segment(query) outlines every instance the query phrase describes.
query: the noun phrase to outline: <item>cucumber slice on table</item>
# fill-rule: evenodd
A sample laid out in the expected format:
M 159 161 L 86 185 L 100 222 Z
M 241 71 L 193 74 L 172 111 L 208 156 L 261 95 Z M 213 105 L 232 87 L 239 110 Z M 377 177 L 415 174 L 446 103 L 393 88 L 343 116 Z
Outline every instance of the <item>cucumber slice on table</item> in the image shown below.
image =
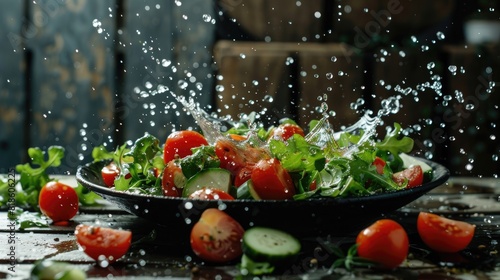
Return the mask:
M 258 262 L 278 263 L 291 260 L 301 251 L 301 245 L 298 239 L 287 233 L 276 229 L 261 227 L 254 227 L 249 229 L 244 233 L 242 245 L 243 253 L 251 259 Z
M 231 178 L 231 174 L 228 170 L 219 168 L 209 168 L 201 171 L 189 179 L 186 183 L 186 185 L 183 189 L 183 196 L 187 197 L 197 190 L 203 188 L 213 188 L 221 190 L 225 192 L 229 193 L 232 185 Z
M 419 165 L 422 169 L 424 176 L 424 181 L 429 181 L 432 179 L 433 171 L 432 167 L 423 161 L 420 160 L 414 157 L 404 153 L 402 153 L 399 155 L 403 162 L 403 168 L 407 168 L 413 165 Z

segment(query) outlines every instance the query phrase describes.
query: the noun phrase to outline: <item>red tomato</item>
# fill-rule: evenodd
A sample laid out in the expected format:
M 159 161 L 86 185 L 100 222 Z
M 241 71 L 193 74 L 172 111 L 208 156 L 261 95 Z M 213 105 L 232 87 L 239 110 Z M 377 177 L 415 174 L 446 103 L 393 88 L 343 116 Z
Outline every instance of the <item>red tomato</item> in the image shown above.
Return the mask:
M 71 187 L 65 184 L 59 182 L 51 181 L 42 187 L 39 196 L 39 205 L 41 212 L 55 222 L 69 221 L 71 219 L 77 214 L 79 207 L 79 200 L 76 191 Z
M 227 214 L 222 211 L 215 208 L 209 208 L 204 211 L 201 216 L 199 221 L 193 226 L 190 237 L 190 242 L 193 252 L 202 259 L 207 261 L 220 263 L 234 260 L 241 256 L 242 252 L 242 248 L 241 244 L 244 230 L 240 224 Z
M 182 190 L 180 190 L 176 184 L 176 182 L 185 181 L 186 179 L 182 172 L 181 167 L 177 164 L 175 160 L 170 160 L 167 164 L 164 169 L 162 179 L 162 187 L 164 196 L 179 197 L 182 195 Z
M 305 135 L 303 129 L 297 125 L 287 123 L 289 124 L 284 124 L 280 125 L 275 129 L 272 131 L 271 136 L 272 139 L 283 140 L 285 141 L 294 135 L 294 134 L 298 134 L 304 137 Z
M 373 163 L 372 163 L 376 168 L 378 174 L 382 175 L 383 173 L 384 168 L 386 164 L 386 163 L 383 159 L 379 157 L 375 157 L 375 159 Z
M 234 185 L 235 187 L 239 187 L 240 186 L 251 178 L 251 175 L 253 170 L 255 166 L 253 164 L 251 165 L 247 165 L 240 169 L 240 170 L 234 179 Z
M 266 159 L 261 160 L 256 164 L 251 176 L 254 189 L 260 199 L 278 199 L 276 200 L 292 199 L 295 194 L 295 188 L 290 174 L 286 171 L 278 160 L 274 158 Z
M 192 154 L 191 149 L 197 147 L 204 145 L 208 145 L 208 143 L 204 136 L 197 132 L 188 130 L 181 131 L 177 131 L 170 134 L 167 138 L 164 148 L 164 162 L 167 163 L 176 158 L 182 158 Z
M 128 250 L 131 244 L 132 234 L 130 231 L 107 228 L 80 224 L 76 227 L 75 232 L 76 240 L 86 254 L 97 261 L 107 260 L 109 262 L 113 262 L 122 257 Z
M 114 186 L 114 179 L 120 175 L 120 170 L 117 165 L 113 162 L 110 163 L 102 168 L 101 173 L 103 180 L 106 185 L 106 186 L 110 187 Z
M 309 188 L 310 191 L 313 191 L 317 189 L 317 184 L 316 180 L 313 180 L 310 185 Z
M 450 253 L 458 252 L 466 248 L 473 238 L 475 230 L 475 225 L 442 217 L 438 215 L 429 213 L 421 212 L 418 217 L 417 222 L 417 229 L 421 238 L 426 245 L 432 249 L 439 252 Z
M 398 267 L 406 258 L 409 250 L 409 240 L 406 232 L 402 226 L 393 220 L 387 219 L 381 219 L 376 222 L 359 233 L 356 240 L 358 246 L 357 251 L 359 256 L 370 260 L 379 264 L 382 268 L 391 269 Z
M 414 165 L 402 171 L 393 174 L 393 180 L 400 186 L 407 182 L 407 188 L 411 188 L 422 185 L 423 181 L 423 172 L 421 166 L 417 165 Z
M 233 176 L 237 176 L 241 169 L 247 165 L 256 163 L 261 159 L 265 158 L 269 158 L 268 154 L 263 149 L 252 147 L 245 143 L 237 144 L 231 140 L 227 139 L 219 139 L 215 144 L 215 152 L 220 161 L 220 167 L 229 170 Z
M 214 200 L 234 200 L 234 198 L 229 194 L 221 190 L 212 188 L 202 188 L 189 195 L 190 200 L 191 199 Z

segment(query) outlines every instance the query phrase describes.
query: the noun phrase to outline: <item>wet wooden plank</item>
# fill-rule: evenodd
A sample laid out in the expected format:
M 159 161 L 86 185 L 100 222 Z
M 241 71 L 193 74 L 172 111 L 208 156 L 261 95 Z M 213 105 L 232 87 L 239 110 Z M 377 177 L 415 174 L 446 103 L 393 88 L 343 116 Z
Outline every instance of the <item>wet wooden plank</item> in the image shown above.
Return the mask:
M 21 0 L 7 3 L 0 3 L 0 36 L 4 40 L 0 47 L 0 151 L 0 173 L 7 173 L 8 168 L 13 168 L 16 164 L 24 159 L 25 142 L 24 125 L 27 115 L 25 108 L 26 97 L 25 90 L 25 65 L 23 48 L 24 40 L 30 35 L 22 30 L 23 18 L 23 4 Z
M 500 117 L 498 110 L 498 104 L 500 104 L 500 97 L 497 93 L 500 73 L 494 70 L 500 67 L 499 45 L 479 46 L 456 46 L 445 47 L 449 67 L 456 67 L 455 71 L 446 71 L 448 99 L 448 104 L 441 113 L 443 121 L 446 125 L 445 131 L 447 138 L 446 145 L 451 169 L 458 175 L 481 175 L 486 177 L 500 174 L 500 167 L 498 163 L 500 144 L 500 139 L 497 134 Z
M 60 145 L 66 148 L 66 155 L 59 172 L 67 171 L 74 172 L 81 162 L 90 161 L 92 148 L 105 142 L 113 135 L 114 95 L 114 51 L 113 47 L 115 28 L 114 0 L 62 1 L 44 1 L 30 2 L 30 21 L 37 25 L 34 35 L 26 43 L 33 53 L 32 62 L 32 76 L 30 97 L 32 106 L 31 110 L 30 139 L 29 145 L 45 148 L 51 145 Z
M 365 81 L 364 74 L 363 56 L 356 52 L 356 50 L 348 46 L 341 44 L 320 44 L 316 45 L 308 45 L 301 49 L 299 55 L 299 62 L 298 85 L 299 89 L 297 114 L 301 126 L 306 128 L 311 120 L 322 118 L 321 112 L 326 110 L 321 108 L 322 102 L 328 106 L 326 112 L 334 116 L 330 118 L 330 122 L 335 130 L 340 130 L 342 126 L 346 126 L 354 124 L 362 114 L 358 111 L 351 108 L 351 104 L 354 104 L 359 98 L 363 98 L 364 93 L 363 86 Z

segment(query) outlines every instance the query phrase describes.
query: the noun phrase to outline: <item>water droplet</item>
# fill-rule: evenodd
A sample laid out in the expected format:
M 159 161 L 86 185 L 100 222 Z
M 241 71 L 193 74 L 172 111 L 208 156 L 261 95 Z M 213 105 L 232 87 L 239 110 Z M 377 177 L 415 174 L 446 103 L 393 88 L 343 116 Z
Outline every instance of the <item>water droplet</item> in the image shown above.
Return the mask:
M 202 18 L 204 22 L 211 22 L 212 18 L 209 14 L 203 14 Z
M 273 100 L 273 96 L 269 95 L 265 95 L 263 99 L 264 102 L 272 103 L 274 99 Z
M 453 74 L 451 75 L 456 75 L 457 73 L 457 68 L 458 70 L 457 66 L 453 65 L 450 65 L 448 68 L 448 70 Z
M 440 32 L 436 32 L 438 33 L 436 34 L 438 39 L 440 40 L 444 40 L 445 38 L 445 34 L 443 32 L 439 31 Z

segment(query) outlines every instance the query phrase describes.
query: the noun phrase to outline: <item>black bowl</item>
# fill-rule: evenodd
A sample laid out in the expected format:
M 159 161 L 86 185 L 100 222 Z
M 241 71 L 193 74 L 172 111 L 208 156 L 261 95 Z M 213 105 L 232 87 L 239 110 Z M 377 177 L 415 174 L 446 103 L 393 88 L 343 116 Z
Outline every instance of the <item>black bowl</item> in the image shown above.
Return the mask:
M 103 198 L 115 204 L 120 208 L 130 213 L 177 232 L 187 232 L 199 218 L 204 209 L 211 208 L 218 208 L 224 211 L 237 220 L 245 228 L 253 226 L 266 226 L 281 229 L 300 236 L 316 236 L 328 234 L 342 234 L 363 228 L 372 221 L 398 209 L 415 200 L 434 188 L 446 182 L 449 177 L 449 170 L 437 163 L 423 159 L 433 168 L 433 180 L 418 187 L 381 194 L 360 197 L 342 198 L 321 198 L 297 201 L 267 200 L 256 201 L 250 200 L 219 201 L 195 200 L 180 198 L 155 196 L 129 193 L 114 190 L 105 186 L 101 176 L 101 169 L 108 162 L 95 162 L 79 167 L 76 174 L 77 181 L 88 189 L 95 192 Z

